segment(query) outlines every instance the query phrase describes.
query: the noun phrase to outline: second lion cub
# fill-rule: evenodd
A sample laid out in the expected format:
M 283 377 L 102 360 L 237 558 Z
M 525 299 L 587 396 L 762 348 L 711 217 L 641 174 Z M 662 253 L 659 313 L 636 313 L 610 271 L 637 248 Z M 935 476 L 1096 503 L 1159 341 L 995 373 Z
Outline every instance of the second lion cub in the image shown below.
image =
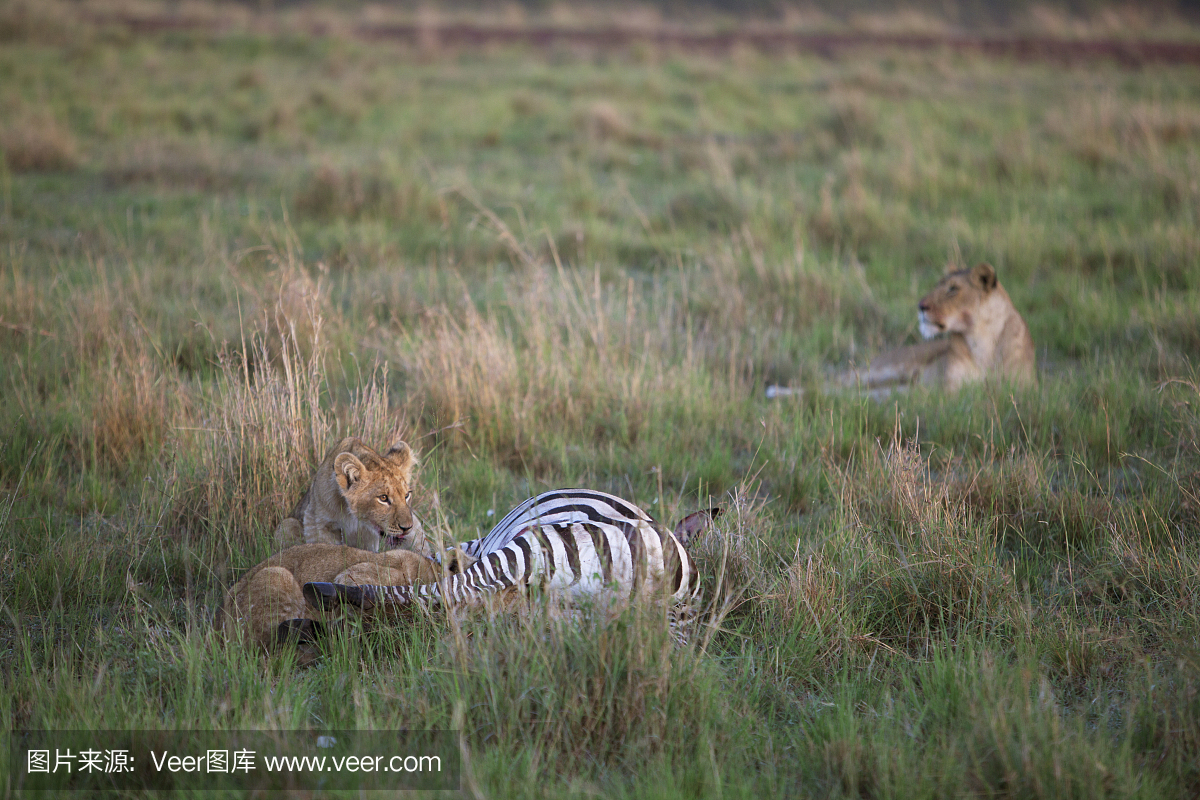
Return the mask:
M 231 641 L 244 633 L 252 642 L 268 652 L 286 641 L 297 641 L 301 647 L 301 661 L 309 661 L 315 654 L 311 645 L 332 618 L 326 613 L 308 605 L 302 591 L 305 582 L 326 581 L 349 585 L 406 585 L 433 581 L 441 577 L 441 568 L 429 558 L 407 550 L 394 550 L 376 553 L 337 544 L 315 543 L 291 547 L 252 568 L 227 592 L 219 614 L 218 626 Z

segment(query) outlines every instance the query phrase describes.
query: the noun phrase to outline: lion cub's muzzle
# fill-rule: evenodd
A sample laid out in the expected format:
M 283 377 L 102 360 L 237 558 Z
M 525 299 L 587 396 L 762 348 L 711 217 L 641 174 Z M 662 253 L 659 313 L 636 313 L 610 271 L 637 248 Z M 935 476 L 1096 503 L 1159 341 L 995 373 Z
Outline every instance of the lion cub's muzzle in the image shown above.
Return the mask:
M 414 528 L 414 523 L 411 516 L 410 521 L 408 525 L 401 524 L 390 530 L 386 529 L 380 529 L 379 534 L 383 542 L 382 550 L 390 550 L 399 548 L 405 546 L 405 543 L 409 538 Z

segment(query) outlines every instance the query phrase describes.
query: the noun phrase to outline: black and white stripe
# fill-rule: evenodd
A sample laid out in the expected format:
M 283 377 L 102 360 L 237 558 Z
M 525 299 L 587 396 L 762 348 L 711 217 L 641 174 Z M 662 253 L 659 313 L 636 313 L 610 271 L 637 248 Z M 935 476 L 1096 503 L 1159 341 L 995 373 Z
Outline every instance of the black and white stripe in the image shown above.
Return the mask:
M 478 560 L 467 569 L 436 583 L 399 587 L 308 584 L 303 588 L 310 602 L 322 607 L 344 600 L 367 609 L 379 605 L 403 605 L 418 601 L 474 603 L 508 588 L 535 585 L 573 599 L 588 597 L 613 597 L 621 600 L 663 595 L 676 605 L 688 605 L 699 592 L 697 571 L 679 536 L 663 527 L 637 506 L 607 493 L 583 489 L 563 489 L 544 493 L 521 504 L 506 516 L 485 536 L 459 546 L 467 555 Z

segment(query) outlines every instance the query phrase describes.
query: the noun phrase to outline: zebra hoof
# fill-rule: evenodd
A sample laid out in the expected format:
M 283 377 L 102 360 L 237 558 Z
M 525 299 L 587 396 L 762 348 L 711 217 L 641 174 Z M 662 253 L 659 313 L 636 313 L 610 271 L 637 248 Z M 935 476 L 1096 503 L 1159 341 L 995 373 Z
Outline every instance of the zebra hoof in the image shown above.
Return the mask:
M 319 609 L 331 609 L 337 607 L 340 602 L 340 596 L 339 587 L 335 584 L 327 582 L 308 582 L 303 587 L 303 593 L 308 604 Z
M 277 629 L 277 640 L 279 644 L 305 644 L 314 643 L 324 632 L 324 626 L 321 622 L 310 619 L 291 619 L 280 623 Z

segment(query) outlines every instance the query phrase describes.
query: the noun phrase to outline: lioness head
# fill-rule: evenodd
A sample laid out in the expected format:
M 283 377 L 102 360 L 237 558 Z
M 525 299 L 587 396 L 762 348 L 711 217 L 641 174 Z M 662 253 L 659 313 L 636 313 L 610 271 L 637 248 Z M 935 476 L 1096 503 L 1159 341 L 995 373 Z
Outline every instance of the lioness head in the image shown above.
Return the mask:
M 357 535 L 345 531 L 345 543 L 359 548 L 378 552 L 398 548 L 421 550 L 425 543 L 413 540 L 421 536 L 410 508 L 412 472 L 417 461 L 410 447 L 402 441 L 397 441 L 382 455 L 360 443 L 348 451 L 339 453 L 333 461 L 333 477 L 350 514 L 358 523 Z
M 995 269 L 990 264 L 982 263 L 972 268 L 950 271 L 918 302 L 920 335 L 928 339 L 945 332 L 970 333 L 974 324 L 973 313 L 998 285 Z

